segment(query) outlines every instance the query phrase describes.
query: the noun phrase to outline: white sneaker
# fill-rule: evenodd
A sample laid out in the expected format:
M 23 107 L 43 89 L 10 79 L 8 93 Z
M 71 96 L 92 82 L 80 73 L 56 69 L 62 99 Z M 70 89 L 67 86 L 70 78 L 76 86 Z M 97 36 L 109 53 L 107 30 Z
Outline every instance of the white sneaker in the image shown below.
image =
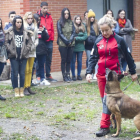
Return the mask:
M 40 80 L 36 79 L 34 83 L 36 84 L 40 84 Z
M 95 73 L 93 77 L 92 75 L 92 79 L 94 80 L 97 80 L 96 74 Z
M 44 79 L 41 83 L 40 81 L 40 85 L 50 85 L 50 83 L 46 80 Z

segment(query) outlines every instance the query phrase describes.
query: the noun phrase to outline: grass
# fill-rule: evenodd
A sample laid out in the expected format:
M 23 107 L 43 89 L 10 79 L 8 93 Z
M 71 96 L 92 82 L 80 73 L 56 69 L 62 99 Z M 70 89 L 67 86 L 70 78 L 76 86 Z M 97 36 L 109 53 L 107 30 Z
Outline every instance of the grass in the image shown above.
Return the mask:
M 0 94 L 5 95 L 10 95 L 10 99 L 9 97 L 5 102 L 0 102 L 0 118 L 4 119 L 7 118 L 13 118 L 23 120 L 35 121 L 33 120 L 44 122 L 48 125 L 61 125 L 65 126 L 67 125 L 69 129 L 71 129 L 76 126 L 73 124 L 78 121 L 82 123 L 90 123 L 92 124 L 97 123 L 96 119 L 100 116 L 101 116 L 102 109 L 102 105 L 97 84 L 98 83 L 84 83 L 86 84 L 72 85 L 54 88 L 47 88 L 47 87 L 43 89 L 34 88 L 38 94 L 31 96 L 17 99 L 11 96 L 10 94 L 14 94 L 15 93 L 9 91 L 13 91 L 12 90 L 10 86 L 0 86 Z M 133 124 L 133 121 L 126 120 L 123 120 L 122 127 L 122 132 L 119 137 L 134 137 L 134 135 L 133 135 L 136 130 L 135 126 Z M 133 82 L 124 93 L 139 100 L 140 100 L 140 86 L 136 83 L 138 82 Z M 121 89 L 124 89 L 131 81 L 130 77 L 126 77 L 122 80 L 121 85 Z M 17 133 L 12 136 L 18 139 L 21 137 L 26 138 L 20 134 Z M 1 133 L 1 129 L 3 134 L 3 131 L 1 127 L 0 130 L 0 135 Z M 134 127 L 129 128 L 129 126 L 134 126 Z

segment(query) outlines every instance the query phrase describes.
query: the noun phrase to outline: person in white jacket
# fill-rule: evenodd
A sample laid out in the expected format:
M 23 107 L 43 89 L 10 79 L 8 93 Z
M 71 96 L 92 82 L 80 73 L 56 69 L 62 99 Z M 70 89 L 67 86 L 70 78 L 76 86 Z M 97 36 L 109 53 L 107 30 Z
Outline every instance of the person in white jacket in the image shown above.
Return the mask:
M 26 12 L 23 18 L 24 24 L 24 26 L 25 30 L 29 30 L 27 31 L 31 33 L 32 42 L 33 42 L 30 53 L 29 54 L 29 58 L 27 60 L 26 68 L 25 72 L 25 76 L 24 91 L 24 95 L 26 95 L 37 94 L 30 89 L 31 84 L 32 70 L 34 62 L 36 55 L 36 48 L 38 44 L 38 30 L 36 21 L 33 16 L 32 12 Z

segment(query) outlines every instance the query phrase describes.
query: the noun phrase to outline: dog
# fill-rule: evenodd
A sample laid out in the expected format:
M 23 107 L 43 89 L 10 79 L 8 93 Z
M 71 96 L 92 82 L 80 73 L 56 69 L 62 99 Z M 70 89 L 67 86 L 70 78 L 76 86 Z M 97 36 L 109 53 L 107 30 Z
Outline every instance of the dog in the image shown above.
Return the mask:
M 118 75 L 116 72 L 109 69 L 106 69 L 106 84 L 105 91 L 107 94 L 107 98 L 106 102 L 107 106 L 111 113 L 110 119 L 114 129 L 115 125 L 113 120 L 112 117 L 114 114 L 115 116 L 116 121 L 117 129 L 116 133 L 111 136 L 115 137 L 119 136 L 119 135 L 121 128 L 121 118 L 132 119 L 134 119 L 134 123 L 137 129 L 140 131 L 140 101 L 133 99 L 123 93 L 120 88 L 120 80 L 125 76 L 123 75 Z M 140 140 L 140 137 L 135 137 L 137 138 L 133 138 L 133 140 Z

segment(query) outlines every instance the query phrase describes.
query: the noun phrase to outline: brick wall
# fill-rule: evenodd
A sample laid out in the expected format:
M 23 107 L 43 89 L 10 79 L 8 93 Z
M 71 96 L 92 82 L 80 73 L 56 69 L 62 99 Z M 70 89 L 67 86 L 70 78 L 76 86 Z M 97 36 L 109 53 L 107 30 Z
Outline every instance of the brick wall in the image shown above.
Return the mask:
M 138 29 L 139 30 L 138 33 L 137 31 L 135 35 L 135 39 L 136 40 L 132 41 L 133 50 L 132 54 L 134 59 L 135 59 L 136 62 L 139 62 L 140 61 L 140 17 L 139 19 L 140 11 L 140 0 L 133 0 L 134 4 L 133 10 L 134 8 L 134 14 L 133 12 L 134 16 L 134 28 Z
M 54 44 L 52 67 L 52 71 L 60 71 L 60 64 L 61 60 L 60 58 L 60 54 L 58 50 L 58 45 L 56 44 L 57 36 L 56 23 L 57 21 L 60 17 L 61 11 L 64 7 L 68 7 L 69 8 L 71 12 L 72 18 L 77 14 L 81 15 L 83 19 L 83 14 L 87 9 L 87 0 L 47 0 L 49 7 L 48 11 L 51 13 L 54 22 L 55 36 Z M 2 12 L 1 11 L 0 16 L 3 20 L 3 22 L 8 22 L 8 15 L 9 11 L 15 10 L 19 15 L 23 16 L 24 13 L 28 11 L 33 11 L 31 12 L 36 13 L 36 11 L 40 9 L 40 4 L 42 0 L 2 0 L 4 1 L 0 1 L 0 8 Z M 136 34 L 135 39 L 132 43 L 133 47 L 133 52 L 132 54 L 136 62 L 140 61 L 140 46 L 140 18 L 137 18 L 137 15 L 140 15 L 140 0 L 133 0 L 134 2 L 134 27 L 138 29 L 139 30 Z M 86 56 L 84 51 L 83 62 L 83 68 L 87 67 L 86 66 Z

